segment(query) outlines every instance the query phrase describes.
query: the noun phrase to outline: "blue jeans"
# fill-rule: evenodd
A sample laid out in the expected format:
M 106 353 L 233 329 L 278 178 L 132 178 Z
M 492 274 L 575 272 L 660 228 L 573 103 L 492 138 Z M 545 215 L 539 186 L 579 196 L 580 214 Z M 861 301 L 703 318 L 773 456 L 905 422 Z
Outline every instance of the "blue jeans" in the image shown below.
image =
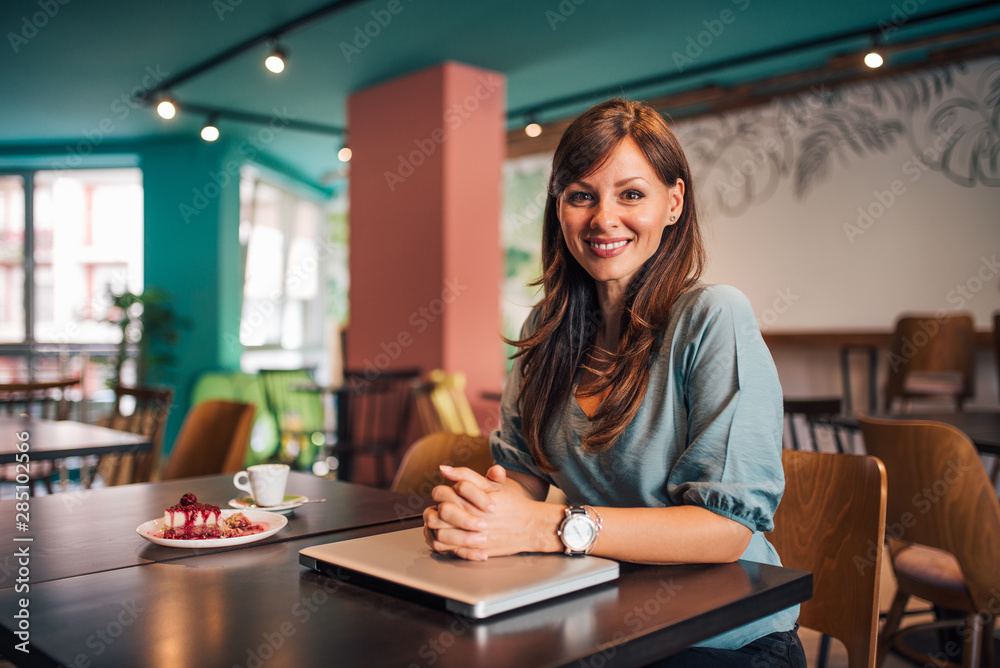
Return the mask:
M 760 638 L 738 649 L 730 650 L 707 648 L 690 648 L 653 665 L 656 668 L 806 668 L 807 662 L 797 631 L 797 627 L 790 632 L 776 632 Z

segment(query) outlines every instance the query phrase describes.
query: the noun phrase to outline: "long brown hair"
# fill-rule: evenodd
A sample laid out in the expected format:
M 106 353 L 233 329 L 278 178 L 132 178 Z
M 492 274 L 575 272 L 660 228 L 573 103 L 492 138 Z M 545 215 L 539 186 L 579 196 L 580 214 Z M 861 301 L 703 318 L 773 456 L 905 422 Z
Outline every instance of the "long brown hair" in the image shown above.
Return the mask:
M 518 396 L 524 435 L 536 464 L 547 473 L 555 470 L 544 451 L 543 437 L 554 412 L 570 393 L 576 371 L 589 360 L 606 365 L 607 372 L 594 391 L 610 390 L 591 419 L 591 427 L 581 444 L 589 452 L 607 451 L 635 417 L 644 398 L 650 372 L 650 361 L 677 297 L 698 280 L 704 263 L 704 250 L 696 214 L 693 185 L 687 160 L 674 133 L 656 111 L 644 103 L 615 98 L 597 105 L 580 115 L 566 130 L 554 155 L 544 216 L 542 250 L 543 276 L 531 284 L 544 286 L 536 329 L 524 339 L 508 342 L 519 348 L 524 379 Z M 631 280 L 626 292 L 618 351 L 598 350 L 592 342 L 603 320 L 594 281 L 570 253 L 558 219 L 558 198 L 566 187 L 598 169 L 618 145 L 628 137 L 636 143 L 665 185 L 673 187 L 680 178 L 685 184 L 682 213 L 676 223 L 665 227 L 657 251 Z

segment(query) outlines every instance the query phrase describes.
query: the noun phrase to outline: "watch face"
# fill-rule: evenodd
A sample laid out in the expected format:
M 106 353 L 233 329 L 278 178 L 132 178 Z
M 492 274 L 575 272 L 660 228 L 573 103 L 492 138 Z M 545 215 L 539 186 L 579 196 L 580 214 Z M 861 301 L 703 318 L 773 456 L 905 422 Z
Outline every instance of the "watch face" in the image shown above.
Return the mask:
M 581 516 L 572 516 L 564 524 L 562 537 L 564 542 L 570 549 L 577 550 L 583 550 L 590 546 L 595 537 L 595 527 L 593 523 L 589 518 Z

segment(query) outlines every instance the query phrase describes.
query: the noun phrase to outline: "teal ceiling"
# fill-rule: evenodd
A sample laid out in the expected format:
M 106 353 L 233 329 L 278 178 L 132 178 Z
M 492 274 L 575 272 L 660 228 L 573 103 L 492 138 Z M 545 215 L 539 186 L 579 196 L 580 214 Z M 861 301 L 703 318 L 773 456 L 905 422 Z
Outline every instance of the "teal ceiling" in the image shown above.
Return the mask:
M 579 0 L 373 0 L 358 3 L 285 35 L 281 41 L 290 54 L 284 75 L 271 75 L 261 66 L 268 47 L 258 46 L 172 89 L 181 102 L 269 115 L 281 108 L 298 120 L 343 127 L 348 94 L 374 84 L 448 59 L 502 72 L 508 79 L 508 110 L 524 110 L 583 93 L 584 99 L 542 112 L 541 119 L 563 117 L 610 93 L 646 98 L 713 83 L 725 85 L 808 67 L 821 67 L 830 56 L 863 48 L 866 38 L 854 38 L 740 66 L 734 63 L 751 54 L 846 33 L 899 24 L 890 41 L 1000 20 L 997 4 L 939 22 L 920 22 L 919 17 L 972 3 L 949 0 L 842 0 L 836 3 L 799 0 L 712 0 L 704 2 Z M 126 103 L 132 94 L 204 62 L 249 39 L 325 5 L 330 0 L 99 0 L 6 0 L 0 4 L 0 148 L 20 144 L 73 144 L 87 137 L 96 143 L 196 135 L 205 116 L 181 113 L 171 122 L 161 120 L 148 108 L 130 108 Z M 288 130 L 267 145 L 271 158 L 319 182 L 338 168 L 339 137 Z M 683 67 L 731 63 L 722 69 L 641 89 L 622 85 L 678 71 L 678 54 L 695 57 Z M 229 138 L 255 133 L 256 126 L 222 119 L 220 129 Z M 354 38 L 379 16 L 384 21 L 367 44 Z

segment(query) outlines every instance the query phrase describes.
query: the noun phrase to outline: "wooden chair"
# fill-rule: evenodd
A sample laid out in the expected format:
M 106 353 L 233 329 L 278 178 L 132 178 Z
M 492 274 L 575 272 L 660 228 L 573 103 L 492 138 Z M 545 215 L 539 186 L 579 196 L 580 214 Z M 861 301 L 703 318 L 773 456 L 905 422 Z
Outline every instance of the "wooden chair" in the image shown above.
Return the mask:
M 166 480 L 221 473 L 235 473 L 243 468 L 255 411 L 255 407 L 251 404 L 214 400 L 210 400 L 193 406 L 187 415 L 166 463 L 162 478 Z
M 449 483 L 441 475 L 438 468 L 441 464 L 468 467 L 484 475 L 494 462 L 491 456 L 488 437 L 482 436 L 439 432 L 422 437 L 411 446 L 404 454 L 391 486 L 392 491 L 429 500 L 431 491 L 435 486 Z
M 473 435 L 480 435 L 480 429 L 465 392 L 466 381 L 464 373 L 458 372 L 449 374 L 439 369 L 430 372 L 426 380 L 414 387 L 416 407 L 422 430 L 424 434 L 443 432 Z
M 993 629 L 1000 593 L 1000 505 L 973 444 L 963 433 L 948 424 L 926 421 L 897 421 L 860 417 L 859 421 L 868 453 L 883 460 L 888 476 L 889 549 L 898 588 L 879 641 L 879 664 L 884 658 L 891 642 L 902 654 L 922 664 L 938 665 L 930 657 L 915 651 L 902 641 L 914 631 L 958 624 L 963 633 L 962 666 L 979 668 L 981 656 L 987 658 L 986 665 L 993 666 Z M 962 612 L 965 619 L 898 627 L 908 600 L 915 595 L 939 607 Z
M 842 428 L 833 422 L 832 418 L 842 413 L 842 401 L 838 398 L 818 398 L 816 399 L 785 399 L 783 403 L 784 411 L 791 449 L 796 450 L 801 449 L 796 426 L 796 416 L 804 419 L 809 431 L 813 451 L 819 451 L 819 441 L 817 435 L 817 427 L 828 428 L 832 433 L 833 439 L 839 453 L 847 453 Z
M 337 442 L 333 452 L 340 460 L 339 475 L 341 479 L 355 481 L 354 463 L 357 457 L 369 457 L 375 460 L 374 485 L 385 488 L 390 483 L 403 453 L 410 425 L 410 418 L 413 401 L 413 384 L 422 376 L 419 368 L 387 370 L 374 374 L 358 371 L 346 371 L 344 386 L 337 394 Z
M 53 381 L 0 384 L 0 413 L 8 415 L 18 415 L 23 414 L 35 417 L 54 420 L 65 420 L 69 418 L 73 404 L 70 398 L 71 391 L 80 386 L 81 377 L 74 377 Z M 43 460 L 29 463 L 29 493 L 33 493 L 36 484 L 41 481 L 49 494 L 54 492 L 51 479 L 60 465 L 59 461 Z M 0 466 L 0 480 L 10 480 L 15 477 L 16 465 Z
M 869 456 L 785 450 L 781 455 L 786 481 L 785 493 L 774 517 L 775 528 L 768 538 L 778 553 L 784 566 L 810 571 L 814 574 L 813 597 L 801 605 L 799 623 L 841 640 L 846 645 L 849 668 L 874 667 L 879 607 L 878 596 L 886 519 L 886 472 L 880 461 Z
M 267 410 L 273 418 L 279 439 L 279 459 L 295 464 L 296 468 L 308 469 L 315 460 L 319 450 L 328 440 L 325 430 L 323 400 L 318 387 L 315 391 L 306 388 L 315 387 L 311 369 L 261 369 L 258 373 L 260 378 Z
M 99 425 L 122 431 L 152 437 L 153 449 L 149 452 L 135 454 L 105 455 L 99 459 L 95 468 L 105 485 L 112 486 L 121 484 L 151 481 L 160 470 L 163 436 L 173 397 L 173 389 L 168 387 L 154 388 L 129 388 L 119 384 L 114 388 L 116 397 L 112 413 L 109 417 L 98 421 Z
M 914 398 L 949 397 L 955 401 L 957 409 L 961 411 L 964 401 L 974 395 L 975 334 L 972 316 L 968 314 L 957 314 L 946 317 L 924 316 L 905 316 L 897 321 L 889 355 L 889 372 L 884 407 L 886 412 L 891 412 L 893 400 L 902 399 L 904 410 L 908 410 Z

